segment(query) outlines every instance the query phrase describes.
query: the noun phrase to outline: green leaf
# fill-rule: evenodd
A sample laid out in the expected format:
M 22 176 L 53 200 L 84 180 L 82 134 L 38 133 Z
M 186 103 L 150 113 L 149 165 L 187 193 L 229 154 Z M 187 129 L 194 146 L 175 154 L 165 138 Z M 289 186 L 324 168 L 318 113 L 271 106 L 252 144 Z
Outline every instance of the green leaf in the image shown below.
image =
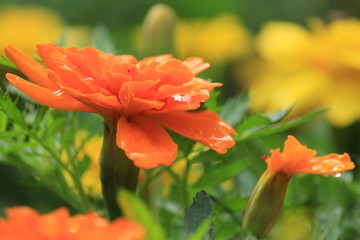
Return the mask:
M 17 69 L 17 68 L 8 58 L 4 56 L 0 56 L 0 65 L 1 65 L 8 68 Z
M 235 138 L 238 139 L 246 139 L 251 137 L 268 135 L 276 133 L 281 132 L 299 125 L 321 114 L 326 111 L 328 110 L 326 109 L 322 109 L 324 110 L 320 110 L 313 112 L 312 112 L 304 116 L 285 122 L 280 122 L 275 124 L 263 126 L 259 128 L 251 129 L 247 131 L 243 132 L 237 132 L 240 134 Z
M 226 122 L 233 126 L 240 122 L 243 118 L 245 114 L 248 109 L 248 102 L 249 100 L 248 93 L 244 93 L 246 94 L 240 94 L 236 96 L 229 98 L 224 105 L 222 110 L 219 114 Z
M 266 114 L 265 116 L 270 119 L 271 122 L 275 123 L 280 121 L 286 116 L 289 114 L 293 107 L 294 106 L 289 106 L 291 107 L 286 108 L 270 114 Z
M 217 152 L 210 150 L 206 150 L 208 151 L 203 151 L 201 152 L 196 156 L 192 159 L 191 160 L 192 163 L 197 162 L 211 162 L 215 160 L 219 159 L 219 154 Z
M 210 218 L 202 222 L 202 224 L 198 227 L 197 231 L 192 234 L 189 238 L 189 240 L 203 240 L 206 236 L 206 235 L 211 227 L 212 223 L 212 219 Z
M 219 164 L 214 167 L 207 169 L 206 170 L 206 174 L 203 174 L 200 178 L 193 186 L 193 188 L 204 188 L 206 187 L 215 186 L 221 183 L 226 180 L 230 179 L 236 175 L 248 165 L 248 161 L 246 161 L 242 159 L 243 160 L 235 160 L 225 164 Z
M 197 192 L 194 198 L 192 203 L 187 211 L 184 219 L 187 225 L 187 229 L 189 233 L 196 233 L 197 231 L 205 221 L 209 219 L 213 214 L 212 209 L 212 204 L 209 196 L 205 191 L 201 190 L 202 191 Z M 209 231 L 208 229 L 207 237 L 202 239 L 214 239 L 214 236 L 212 227 L 211 225 Z
M 3 95 L 3 93 L 0 93 L 0 111 L 4 112 L 10 120 L 14 122 L 20 126 L 24 128 L 27 128 L 26 122 L 23 115 L 14 102 L 12 102 L 11 98 L 8 96 Z
M 220 95 L 220 91 L 214 90 L 210 92 L 210 97 L 204 104 L 205 108 L 212 111 L 217 112 L 221 111 L 220 110 L 220 107 L 218 105 L 218 99 Z
M 97 24 L 94 29 L 93 32 L 92 41 L 92 45 L 96 48 L 108 53 L 116 54 L 117 52 L 117 50 L 113 41 L 111 34 L 109 30 L 105 25 L 101 24 Z
M 161 227 L 155 220 L 151 213 L 147 207 L 144 202 L 128 191 L 121 189 L 118 194 L 118 202 L 121 208 L 124 213 L 125 217 L 138 223 L 142 225 L 146 230 L 146 235 L 144 240 L 166 240 L 164 231 Z
M 272 121 L 268 118 L 262 115 L 258 114 L 255 114 L 243 120 L 236 129 L 236 130 L 239 135 L 238 135 L 233 138 L 238 139 L 244 139 L 249 135 L 254 132 L 258 131 L 272 124 Z

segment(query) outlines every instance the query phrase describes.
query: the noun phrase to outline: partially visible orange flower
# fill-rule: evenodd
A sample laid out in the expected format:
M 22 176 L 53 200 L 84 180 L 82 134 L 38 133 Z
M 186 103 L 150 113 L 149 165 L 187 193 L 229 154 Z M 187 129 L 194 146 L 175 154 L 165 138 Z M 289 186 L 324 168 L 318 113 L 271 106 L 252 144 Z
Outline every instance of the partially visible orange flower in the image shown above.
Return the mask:
M 28 207 L 14 207 L 6 210 L 7 219 L 0 219 L 0 240 L 66 240 L 139 240 L 143 238 L 145 234 L 143 227 L 124 218 L 120 218 L 111 223 L 107 220 L 99 216 L 95 213 L 90 213 L 83 215 L 69 216 L 68 209 L 62 208 L 48 214 L 41 215 L 34 210 Z
M 146 58 L 140 61 L 129 55 L 123 55 L 115 56 L 90 47 L 79 49 L 73 47 L 67 48 L 62 48 L 52 44 L 39 44 L 38 53 L 47 68 L 25 54 L 11 46 L 6 47 L 6 53 L 9 58 L 33 83 L 12 74 L 6 74 L 7 79 L 16 87 L 34 100 L 49 107 L 65 110 L 97 113 L 103 116 L 105 120 L 105 125 L 110 126 L 116 131 L 116 142 L 118 147 L 124 150 L 128 158 L 134 161 L 135 166 L 149 169 L 161 164 L 170 165 L 177 155 L 177 146 L 166 131 L 164 127 L 201 143 L 213 149 L 219 153 L 224 153 L 235 144 L 230 134 L 237 133 L 215 113 L 210 111 L 184 112 L 199 108 L 201 103 L 209 99 L 209 92 L 215 87 L 221 86 L 221 83 L 211 83 L 195 76 L 200 72 L 209 67 L 209 63 L 204 63 L 203 59 L 197 57 L 189 58 L 184 61 L 179 60 L 167 55 Z
M 280 152 L 280 149 L 271 150 L 271 156 L 269 157 L 265 156 L 265 160 L 268 166 L 268 171 L 277 172 L 283 172 L 289 177 L 296 174 L 306 173 L 311 174 L 334 174 L 348 170 L 352 170 L 355 166 L 353 162 L 351 161 L 350 156 L 346 153 L 340 155 L 334 153 L 323 156 L 315 157 L 317 151 L 310 149 L 298 142 L 296 138 L 292 136 L 288 136 L 287 140 L 285 141 L 284 146 L 283 152 Z
M 334 153 L 319 157 L 315 156 L 317 152 L 302 145 L 298 142 L 296 138 L 292 136 L 288 136 L 287 140 L 285 141 L 284 148 L 281 153 L 279 149 L 271 150 L 271 157 L 264 157 L 268 167 L 258 181 L 250 197 L 245 213 L 243 221 L 243 228 L 246 232 L 250 232 L 259 239 L 264 239 L 269 233 L 273 227 L 278 217 L 284 201 L 289 181 L 293 175 L 302 173 L 319 174 L 334 174 L 355 168 L 355 166 L 347 153 L 340 155 Z

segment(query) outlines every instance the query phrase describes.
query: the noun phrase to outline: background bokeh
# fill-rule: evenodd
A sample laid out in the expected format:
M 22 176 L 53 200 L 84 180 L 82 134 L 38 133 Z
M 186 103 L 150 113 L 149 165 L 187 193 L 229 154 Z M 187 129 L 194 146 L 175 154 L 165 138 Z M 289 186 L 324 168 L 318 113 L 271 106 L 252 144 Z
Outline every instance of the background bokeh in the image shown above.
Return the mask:
M 337 92 L 339 79 L 346 79 L 348 92 L 343 92 L 339 99 L 350 99 L 353 104 L 341 103 L 337 114 L 339 121 L 334 121 L 325 113 L 302 125 L 282 133 L 240 141 L 238 149 L 247 159 L 233 152 L 228 157 L 239 158 L 248 164 L 249 168 L 228 181 L 216 182 L 216 190 L 212 193 L 229 206 L 239 216 L 257 179 L 265 168 L 261 156 L 280 146 L 288 133 L 295 135 L 306 145 L 318 150 L 319 154 L 348 152 L 358 167 L 360 152 L 360 98 L 350 98 L 351 94 L 360 95 L 360 55 L 357 51 L 360 47 L 360 0 L 354 0 L 272 0 L 197 0 L 187 1 L 171 0 L 165 1 L 139 0 L 0 0 L 0 48 L 10 43 L 35 56 L 35 44 L 41 42 L 53 42 L 66 46 L 84 47 L 89 45 L 104 46 L 103 50 L 121 54 L 132 54 L 140 58 L 144 56 L 144 38 L 141 27 L 148 9 L 156 3 L 164 3 L 172 7 L 177 15 L 177 24 L 173 54 L 181 59 L 195 55 L 202 57 L 211 64 L 211 68 L 205 71 L 202 76 L 216 82 L 224 82 L 217 94 L 220 106 L 232 97 L 250 91 L 250 107 L 248 114 L 258 112 L 269 113 L 267 108 L 253 107 L 254 98 L 270 104 L 274 92 L 287 84 L 292 91 L 271 110 L 276 111 L 299 102 L 304 104 L 294 108 L 286 120 L 290 120 L 313 111 L 329 107 L 326 100 Z M 273 240 L 289 239 L 293 240 L 318 239 L 360 239 L 358 214 L 360 213 L 359 171 L 357 167 L 352 173 L 346 174 L 340 179 L 320 176 L 299 176 L 292 180 L 281 218 L 272 235 Z M 75 208 L 61 196 L 44 185 L 29 171 L 7 163 L 10 158 L 16 159 L 8 148 L 6 153 L 0 153 L 0 216 L 6 207 L 16 205 L 30 205 L 43 212 L 49 211 L 60 206 L 66 206 L 75 213 Z M 335 52 L 330 61 L 316 50 L 302 51 L 304 37 L 317 38 L 317 34 L 335 21 L 354 18 L 354 24 L 344 26 L 337 36 L 344 41 L 337 45 L 330 41 L 323 41 Z M 166 217 L 173 220 L 172 227 L 176 228 L 178 221 L 173 215 L 182 214 L 182 205 L 175 204 L 181 196 L 170 176 L 163 174 L 160 179 L 166 186 L 154 184 L 153 191 L 169 198 L 161 202 L 165 207 L 158 210 Z M 87 157 L 96 164 L 97 154 L 86 150 L 98 148 L 98 138 L 102 131 L 101 121 L 97 118 L 92 122 L 86 122 L 91 117 L 79 113 L 76 126 L 94 136 L 97 140 L 89 137 L 80 152 L 81 158 Z M 237 233 L 229 222 L 234 224 L 233 215 L 220 214 L 217 228 L 223 235 Z M 189 184 L 195 183 L 206 171 L 206 167 L 212 167 L 211 163 L 205 162 L 204 166 L 195 163 L 189 173 Z M 331 62 L 331 66 L 320 70 L 297 56 L 297 52 L 303 52 L 326 64 Z M 265 38 L 264 27 L 274 21 L 288 24 L 277 29 L 277 34 L 268 34 Z M 4 91 L 16 95 L 16 91 L 7 85 L 3 74 L 14 69 L 1 66 L 1 86 Z M 173 171 L 181 177 L 186 167 L 184 159 L 180 159 L 173 167 Z M 336 61 L 343 51 L 345 45 L 350 60 L 345 63 Z M 31 112 L 19 100 L 18 106 L 25 115 Z M 63 119 L 70 118 L 66 113 L 54 113 Z M 295 84 L 281 82 L 289 79 L 301 81 Z M 260 81 L 266 82 L 260 89 L 253 86 Z M 359 43 L 347 43 L 348 39 L 359 39 Z M 306 69 L 306 74 L 298 74 L 299 70 Z M 270 56 L 274 62 L 268 61 L 265 56 Z M 98 198 L 94 203 L 101 207 Z M 280 50 L 271 52 L 275 46 Z M 262 45 L 258 42 L 262 35 Z M 315 46 L 323 46 L 321 41 Z M 107 43 L 102 45 L 98 41 Z

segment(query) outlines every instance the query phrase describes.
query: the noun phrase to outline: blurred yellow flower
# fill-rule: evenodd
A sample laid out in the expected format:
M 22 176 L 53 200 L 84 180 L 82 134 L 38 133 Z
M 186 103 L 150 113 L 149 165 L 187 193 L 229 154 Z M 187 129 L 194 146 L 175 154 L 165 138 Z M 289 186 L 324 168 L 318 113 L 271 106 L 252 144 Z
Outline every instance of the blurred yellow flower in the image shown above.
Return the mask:
M 80 47 L 90 44 L 90 34 L 91 32 L 89 28 L 84 26 L 66 26 L 63 20 L 55 11 L 48 8 L 37 6 L 16 6 L 4 8 L 0 12 L 0 30 L 1 34 L 0 41 L 0 54 L 4 54 L 4 46 L 11 44 L 15 47 L 29 54 L 35 54 L 36 50 L 35 45 L 41 43 L 58 42 L 66 29 L 67 32 L 65 42 L 65 46 L 73 45 Z
M 242 57 L 250 52 L 250 39 L 248 30 L 243 26 L 240 20 L 236 15 L 230 14 L 223 14 L 210 19 L 203 19 L 185 20 L 179 21 L 175 34 L 175 45 L 180 58 L 186 58 L 194 55 L 202 57 L 212 64 L 216 64 L 238 59 Z
M 89 133 L 85 131 L 79 131 L 75 136 L 75 148 L 80 149 L 77 155 L 77 159 L 74 161 L 82 161 L 86 155 L 90 158 L 90 162 L 88 167 L 82 176 L 81 183 L 86 193 L 92 196 L 101 196 L 102 193 L 100 179 L 100 170 L 99 159 L 101 151 L 102 141 L 102 136 L 93 136 L 88 139 Z M 62 158 L 65 163 L 68 163 L 69 160 L 67 154 L 63 153 Z M 65 175 L 69 183 L 69 184 L 73 184 L 71 178 L 66 173 Z
M 189 20 L 179 19 L 175 26 L 175 37 L 174 35 L 175 46 L 174 53 L 181 59 L 185 59 L 194 56 L 200 56 L 211 64 L 223 64 L 230 61 L 240 59 L 250 53 L 251 48 L 249 31 L 245 28 L 240 19 L 235 14 L 222 14 L 210 19 L 200 18 Z M 135 28 L 134 33 L 135 37 L 134 41 L 136 48 L 142 51 L 144 48 L 143 31 L 139 28 Z
M 92 195 L 97 196 L 101 196 L 102 190 L 101 191 L 100 173 L 100 169 L 99 160 L 103 138 L 102 136 L 94 136 L 86 141 L 78 155 L 78 158 L 81 159 L 86 155 L 90 157 L 90 162 L 89 166 L 87 170 L 82 177 L 82 184 L 85 188 L 86 191 Z M 87 137 L 88 133 L 83 131 L 77 133 L 75 140 L 75 146 L 80 146 L 86 137 Z
M 271 22 L 266 24 L 259 33 L 256 46 L 260 59 L 249 64 L 243 72 L 243 76 L 246 85 L 250 87 L 251 104 L 252 110 L 264 112 L 272 112 L 295 104 L 292 116 L 300 115 L 313 110 L 323 108 L 331 108 L 326 114 L 330 122 L 338 126 L 347 126 L 360 118 L 360 110 L 358 106 L 360 102 L 360 48 L 360 21 L 356 19 L 341 19 L 325 24 L 318 20 L 313 20 L 310 25 L 310 30 L 294 23 L 278 22 Z
M 290 210 L 284 213 L 278 224 L 275 227 L 271 235 L 271 239 L 276 240 L 286 240 L 290 239 L 295 240 L 308 240 L 311 236 L 314 231 L 315 227 L 315 221 L 314 214 L 312 210 L 307 208 L 298 208 L 296 209 Z

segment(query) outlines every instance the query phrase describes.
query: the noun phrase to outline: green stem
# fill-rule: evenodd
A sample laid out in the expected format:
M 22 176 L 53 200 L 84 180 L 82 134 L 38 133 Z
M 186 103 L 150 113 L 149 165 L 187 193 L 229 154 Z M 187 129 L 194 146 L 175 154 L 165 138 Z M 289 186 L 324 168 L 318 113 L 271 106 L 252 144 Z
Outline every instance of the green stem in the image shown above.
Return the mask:
M 110 220 L 113 220 L 123 215 L 123 214 L 117 202 L 117 193 L 118 189 L 123 188 L 135 193 L 137 185 L 138 179 L 139 169 L 133 163 L 125 154 L 125 152 L 116 145 L 116 124 L 109 124 L 105 123 L 104 130 L 104 137 L 102 149 L 100 158 L 102 190 L 104 199 L 108 212 Z
M 188 184 L 188 179 L 190 168 L 190 162 L 188 158 L 186 158 L 186 164 L 184 173 L 183 178 L 182 186 L 183 196 L 184 207 L 186 208 L 190 205 L 189 201 Z

